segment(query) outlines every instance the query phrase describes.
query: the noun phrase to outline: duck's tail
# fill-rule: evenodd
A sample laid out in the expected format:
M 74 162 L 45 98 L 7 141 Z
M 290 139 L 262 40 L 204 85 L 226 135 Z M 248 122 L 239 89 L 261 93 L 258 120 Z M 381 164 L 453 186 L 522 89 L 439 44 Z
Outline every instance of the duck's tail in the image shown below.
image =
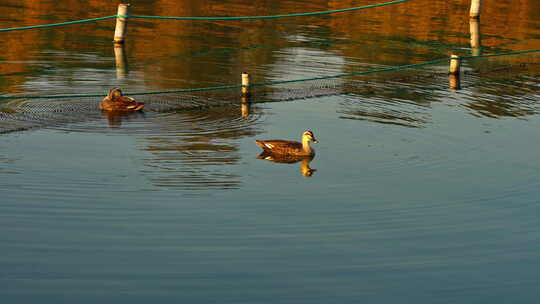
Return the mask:
M 269 147 L 267 147 L 265 143 L 263 141 L 257 140 L 254 142 L 259 146 L 265 151 L 270 151 Z
M 254 142 L 266 152 L 273 152 L 273 145 L 266 142 L 262 140 L 257 140 Z

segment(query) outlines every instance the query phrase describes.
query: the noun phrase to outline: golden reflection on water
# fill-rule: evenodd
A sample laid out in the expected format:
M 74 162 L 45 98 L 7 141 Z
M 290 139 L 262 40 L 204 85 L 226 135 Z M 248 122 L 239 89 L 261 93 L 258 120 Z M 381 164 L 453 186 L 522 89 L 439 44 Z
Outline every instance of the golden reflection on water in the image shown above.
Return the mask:
M 449 83 L 449 87 L 453 90 L 458 90 L 461 88 L 460 79 L 460 75 L 458 74 L 450 74 L 448 75 Z
M 296 33 L 296 37 L 304 36 L 307 43 L 324 42 L 318 45 L 344 58 L 362 58 L 368 62 L 402 63 L 408 61 L 418 62 L 425 59 L 418 55 L 433 52 L 424 42 L 436 41 L 450 47 L 468 44 L 466 33 L 469 0 L 449 1 L 416 1 L 325 18 L 301 18 L 282 20 L 238 22 L 221 22 L 215 21 L 197 22 L 150 20 L 131 20 L 128 31 L 127 50 L 134 63 L 150 61 L 154 63 L 138 67 L 146 73 L 160 72 L 161 76 L 153 80 L 153 87 L 170 87 L 169 79 L 207 83 L 212 80 L 208 75 L 224 75 L 231 70 L 237 74 L 245 67 L 255 68 L 261 65 L 273 65 L 279 58 L 279 51 L 291 43 L 301 42 L 286 33 Z M 2 74 L 16 74 L 33 71 L 32 55 L 46 49 L 60 49 L 83 53 L 90 51 L 106 56 L 112 56 L 106 44 L 112 40 L 114 20 L 92 24 L 78 25 L 42 30 L 2 33 L 5 48 L 2 57 L 11 64 L 2 67 Z M 210 3 L 198 1 L 182 1 L 182 5 L 170 0 L 158 0 L 131 5 L 132 14 L 172 16 L 210 16 L 267 15 L 343 8 L 359 5 L 357 1 L 336 1 L 320 0 L 305 2 L 300 6 L 293 1 L 276 1 L 271 5 L 256 5 L 245 1 Z M 539 33 L 538 20 L 534 12 L 540 11 L 540 3 L 534 0 L 500 1 L 484 7 L 482 13 L 488 21 L 481 25 L 486 36 L 490 38 L 483 41 L 485 47 L 498 47 L 503 43 L 510 51 L 538 47 L 538 39 L 530 39 Z M 7 0 L 2 8 L 4 18 L 0 23 L 2 27 L 50 23 L 52 17 L 56 21 L 112 15 L 117 11 L 114 2 L 99 0 L 89 1 L 83 5 L 78 1 L 29 1 Z M 197 62 L 193 60 L 168 60 L 186 54 L 211 50 L 227 50 L 237 50 L 232 57 L 216 54 L 218 60 L 226 60 L 225 64 L 211 64 L 219 61 L 208 59 Z M 373 52 L 385 41 L 401 48 L 401 52 Z M 21 87 L 2 85 L 2 92 L 19 92 Z M 15 76 L 13 84 L 22 84 L 28 76 L 24 75 Z M 363 47 L 353 44 L 338 45 L 348 41 L 358 43 Z M 200 70 L 200 64 L 206 61 L 203 74 Z M 247 47 L 260 47 L 252 50 L 239 51 Z M 267 71 L 257 71 L 264 76 L 270 76 Z M 347 70 L 354 70 L 354 65 L 347 64 Z
M 242 118 L 248 119 L 247 118 L 249 117 L 251 110 L 251 104 L 248 102 L 242 102 L 241 105 L 241 114 Z
M 367 70 L 443 58 L 456 51 L 461 55 L 538 48 L 540 44 L 540 19 L 534 12 L 540 11 L 540 3 L 534 0 L 500 1 L 483 6 L 481 21 L 468 19 L 469 0 L 435 1 L 419 0 L 400 4 L 333 16 L 249 21 L 210 21 L 198 22 L 130 19 L 125 47 L 112 47 L 114 20 L 58 28 L 1 33 L 5 47 L 0 59 L 0 90 L 4 93 L 40 94 L 45 89 L 53 93 L 106 91 L 114 84 L 132 91 L 163 90 L 237 84 L 241 71 L 249 71 L 255 82 L 293 79 Z M 369 102 L 344 102 L 338 111 L 342 117 L 410 127 L 420 127 L 430 121 L 429 108 L 446 96 L 445 91 L 460 87 L 456 79 L 415 71 L 402 71 L 388 74 L 372 74 L 357 79 L 368 82 L 354 85 L 342 79 L 291 84 L 281 89 L 271 87 L 254 90 L 260 100 L 285 100 L 333 94 L 347 94 Z M 249 1 L 219 2 L 183 1 L 158 0 L 132 4 L 131 14 L 171 16 L 228 16 L 269 15 L 337 9 L 361 5 L 356 1 L 336 1 L 320 0 L 301 2 L 286 0 L 258 6 Z M 0 5 L 4 17 L 0 21 L 1 28 L 103 16 L 116 13 L 116 4 L 101 0 L 88 1 L 83 4 L 74 0 L 51 1 L 25 1 L 7 0 Z M 529 115 L 537 109 L 517 98 L 507 98 L 500 104 L 487 107 L 473 93 L 466 106 L 475 115 L 492 117 Z M 491 81 L 498 82 L 495 76 L 486 73 L 479 77 L 462 76 L 461 88 L 482 87 L 470 89 L 491 95 L 483 98 L 496 103 L 500 100 L 497 96 L 507 95 L 505 86 L 491 86 Z M 513 66 L 537 60 L 528 55 L 491 59 L 483 59 L 470 63 L 468 71 L 475 72 L 490 62 L 500 66 Z M 238 101 L 237 92 L 192 93 L 219 101 Z M 528 96 L 529 90 L 526 84 L 512 83 L 516 96 Z M 241 106 L 241 117 L 249 119 L 249 103 Z M 110 126 L 120 126 L 123 117 L 109 118 Z M 527 74 L 535 77 L 537 70 Z

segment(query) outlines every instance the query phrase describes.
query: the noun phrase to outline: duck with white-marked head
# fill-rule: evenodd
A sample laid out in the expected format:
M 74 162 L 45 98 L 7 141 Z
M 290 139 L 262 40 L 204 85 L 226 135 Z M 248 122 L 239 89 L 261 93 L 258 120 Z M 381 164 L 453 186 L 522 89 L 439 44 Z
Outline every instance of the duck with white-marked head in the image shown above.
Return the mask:
M 311 147 L 309 143 L 312 142 L 316 143 L 318 142 L 315 138 L 313 132 L 307 129 L 302 135 L 302 142 L 291 141 L 287 140 L 256 140 L 256 144 L 262 148 L 265 152 L 273 154 L 284 155 L 309 156 L 315 155 L 315 150 Z

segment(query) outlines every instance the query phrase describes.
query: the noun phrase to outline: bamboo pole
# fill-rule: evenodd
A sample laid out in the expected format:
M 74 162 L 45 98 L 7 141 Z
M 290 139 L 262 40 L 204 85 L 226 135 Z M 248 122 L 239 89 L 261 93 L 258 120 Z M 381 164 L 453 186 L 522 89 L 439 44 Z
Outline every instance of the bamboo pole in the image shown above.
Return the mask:
M 248 118 L 250 114 L 250 109 L 251 107 L 250 103 L 250 99 L 251 95 L 249 87 L 250 83 L 250 77 L 248 73 L 244 71 L 241 75 L 241 113 L 243 118 Z
M 480 18 L 481 2 L 481 0 L 471 0 L 470 13 L 470 18 L 474 18 L 476 19 Z
M 242 82 L 241 92 L 242 96 L 248 97 L 251 95 L 250 92 L 249 86 L 250 82 L 250 77 L 248 73 L 244 72 L 243 72 L 241 76 Z M 249 101 L 247 98 L 246 100 L 249 102 Z M 244 99 L 241 100 L 244 101 Z
M 116 20 L 116 24 L 114 38 L 114 43 L 117 44 L 123 44 L 125 41 L 126 30 L 127 24 L 127 18 L 125 17 L 117 17 Z M 122 16 L 128 15 L 128 8 L 130 4 L 119 4 L 118 7 L 117 15 Z
M 117 79 L 125 79 L 127 75 L 128 66 L 126 56 L 124 45 L 125 44 L 114 44 L 115 62 Z
M 480 23 L 478 19 L 472 18 L 470 20 L 470 42 L 473 56 L 477 56 L 481 54 L 481 50 L 480 29 Z
M 453 75 L 459 74 L 460 70 L 460 66 L 461 60 L 459 56 L 457 55 L 452 54 L 451 57 L 449 69 L 449 74 L 455 74 Z

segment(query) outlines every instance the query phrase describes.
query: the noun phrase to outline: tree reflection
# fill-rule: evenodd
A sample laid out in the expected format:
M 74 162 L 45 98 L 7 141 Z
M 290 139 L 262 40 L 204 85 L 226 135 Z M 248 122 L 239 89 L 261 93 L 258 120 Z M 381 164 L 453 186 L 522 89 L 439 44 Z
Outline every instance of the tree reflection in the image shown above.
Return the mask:
M 468 3 L 453 0 L 451 4 L 443 3 L 412 2 L 320 18 L 298 18 L 250 21 L 213 21 L 195 22 L 131 19 L 125 49 L 111 48 L 114 20 L 47 29 L 2 33 L 4 49 L 0 59 L 1 68 L 0 89 L 3 93 L 44 93 L 53 94 L 94 92 L 111 85 L 112 80 L 126 84 L 134 91 L 167 90 L 236 84 L 241 71 L 248 71 L 259 82 L 360 71 L 425 61 L 446 56 L 449 50 L 480 47 L 479 24 L 471 22 L 468 29 L 463 26 L 463 17 L 467 15 Z M 375 93 L 374 100 L 390 101 L 390 108 L 375 107 L 367 108 L 365 104 L 347 104 L 339 110 L 343 118 L 361 119 L 407 126 L 420 126 L 430 120 L 426 108 L 434 101 L 440 102 L 442 94 L 448 87 L 448 79 L 427 79 L 423 81 L 403 80 L 404 89 L 387 92 L 388 78 L 370 74 L 369 78 Z M 138 2 L 131 7 L 132 14 L 171 16 L 227 16 L 270 15 L 346 8 L 359 5 L 353 0 L 339 1 L 318 0 L 303 2 L 300 7 L 296 1 L 250 2 L 246 1 L 187 1 L 157 0 Z M 483 14 L 490 16 L 490 22 L 482 25 L 482 47 L 484 52 L 503 47 L 507 50 L 532 49 L 538 47 L 537 24 L 540 2 L 533 0 L 514 1 L 504 0 L 483 9 Z M 4 0 L 0 6 L 3 16 L 0 21 L 0 28 L 40 24 L 110 15 L 116 13 L 116 4 L 102 0 L 82 1 L 68 0 L 54 1 Z M 329 94 L 349 93 L 364 97 L 365 93 L 351 92 L 343 86 L 328 87 L 306 83 L 296 91 L 277 91 L 257 96 L 258 101 L 290 99 Z M 514 104 L 505 111 L 494 110 L 493 116 L 505 115 L 513 116 L 529 113 L 528 108 L 510 98 L 505 101 Z M 517 64 L 522 56 L 509 56 L 506 64 Z M 439 91 L 423 90 L 428 85 L 439 86 Z M 477 84 L 491 86 L 476 78 Z M 129 78 L 126 58 L 130 58 Z M 110 125 L 119 124 L 116 116 Z M 488 113 L 492 107 L 483 107 Z

